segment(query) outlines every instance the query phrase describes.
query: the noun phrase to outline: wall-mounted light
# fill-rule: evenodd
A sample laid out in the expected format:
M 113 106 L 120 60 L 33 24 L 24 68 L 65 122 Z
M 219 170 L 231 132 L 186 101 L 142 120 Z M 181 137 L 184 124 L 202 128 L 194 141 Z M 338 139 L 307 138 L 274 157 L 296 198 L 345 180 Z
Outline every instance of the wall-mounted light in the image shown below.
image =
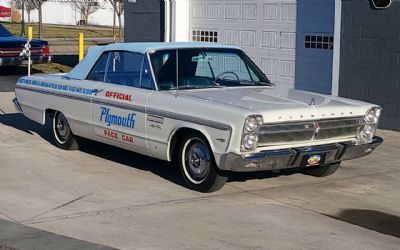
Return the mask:
M 390 6 L 392 2 L 392 0 L 370 0 L 371 6 L 374 9 L 378 10 L 382 9 L 386 9 L 386 8 L 390 7 Z

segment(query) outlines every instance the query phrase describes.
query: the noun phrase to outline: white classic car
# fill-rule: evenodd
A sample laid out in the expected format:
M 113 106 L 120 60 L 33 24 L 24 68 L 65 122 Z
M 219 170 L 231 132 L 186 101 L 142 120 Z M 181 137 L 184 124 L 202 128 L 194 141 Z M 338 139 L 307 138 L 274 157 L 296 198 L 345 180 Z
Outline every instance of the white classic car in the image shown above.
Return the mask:
M 91 48 L 85 58 L 67 74 L 41 75 L 20 78 L 16 86 L 14 103 L 17 109 L 33 121 L 44 124 L 47 118 L 53 121 L 52 132 L 57 146 L 65 150 L 77 149 L 81 138 L 94 140 L 167 161 L 175 160 L 179 163 L 182 175 L 189 188 L 202 192 L 210 192 L 220 189 L 226 181 L 229 171 L 241 172 L 275 170 L 298 168 L 304 173 L 315 176 L 326 176 L 335 172 L 342 161 L 366 156 L 384 141 L 375 134 L 381 110 L 379 106 L 363 102 L 292 89 L 273 84 L 241 49 L 236 47 L 207 43 L 119 43 Z

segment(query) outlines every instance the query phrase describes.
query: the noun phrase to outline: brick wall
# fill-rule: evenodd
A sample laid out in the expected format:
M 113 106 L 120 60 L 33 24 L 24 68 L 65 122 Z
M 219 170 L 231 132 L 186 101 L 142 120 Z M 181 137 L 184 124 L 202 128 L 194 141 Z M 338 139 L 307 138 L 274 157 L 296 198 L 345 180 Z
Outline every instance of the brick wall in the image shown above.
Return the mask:
M 392 5 L 389 9 L 383 10 L 371 10 L 368 0 L 342 0 L 342 23 L 339 95 L 345 97 L 356 99 L 378 104 L 383 107 L 383 111 L 380 128 L 400 130 L 400 0 L 394 0 Z

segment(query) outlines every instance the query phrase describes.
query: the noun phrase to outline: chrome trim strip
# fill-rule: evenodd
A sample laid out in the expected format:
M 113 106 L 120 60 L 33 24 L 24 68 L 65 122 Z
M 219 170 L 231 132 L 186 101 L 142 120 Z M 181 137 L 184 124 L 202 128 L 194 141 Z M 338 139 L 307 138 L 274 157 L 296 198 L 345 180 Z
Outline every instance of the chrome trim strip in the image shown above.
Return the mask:
M 308 120 L 303 120 L 289 121 L 281 122 L 283 121 L 268 123 L 264 123 L 261 125 L 261 129 L 263 126 L 276 125 L 294 125 L 306 123 L 310 123 L 311 125 L 315 122 L 325 122 L 340 121 L 353 120 L 358 119 L 362 120 L 363 118 L 363 116 L 351 116 L 347 117 L 339 117 L 322 119 Z
M 174 113 L 167 111 L 150 108 L 146 108 L 146 113 L 150 115 L 160 116 L 176 120 L 186 121 L 189 122 L 210 127 L 221 130 L 230 130 L 232 129 L 230 125 L 225 124 L 204 119 L 196 117 Z
M 19 103 L 17 98 L 14 98 L 12 101 L 14 105 L 14 106 L 19 113 L 23 113 L 22 109 Z
M 22 50 L 10 51 L 12 50 L 8 51 L 0 51 L 0 54 L 18 54 L 23 50 L 21 49 Z
M 164 118 L 162 117 L 155 116 L 149 115 L 147 117 L 147 121 L 156 123 L 163 124 L 164 122 Z
M 42 94 L 48 95 L 52 95 L 65 98 L 81 101 L 86 102 L 91 102 L 91 96 L 86 95 L 78 96 L 70 94 L 66 94 L 58 93 L 46 90 L 43 90 L 35 88 L 24 86 L 18 86 L 18 84 L 15 88 L 39 93 Z
M 92 96 L 85 96 L 87 97 L 79 96 L 80 97 L 66 94 L 56 93 L 51 91 L 35 89 L 30 87 L 20 86 L 17 85 L 16 88 L 35 92 L 48 95 L 54 95 L 60 97 L 72 99 L 80 101 L 89 102 L 106 105 L 118 108 L 126 109 L 150 115 L 162 117 L 171 119 L 184 121 L 201 125 L 221 130 L 232 130 L 231 126 L 226 124 L 196 117 L 171 112 L 152 108 L 146 108 L 136 105 L 124 103 L 118 103 L 111 101 L 97 100 L 100 98 L 93 97 L 93 101 L 91 102 Z

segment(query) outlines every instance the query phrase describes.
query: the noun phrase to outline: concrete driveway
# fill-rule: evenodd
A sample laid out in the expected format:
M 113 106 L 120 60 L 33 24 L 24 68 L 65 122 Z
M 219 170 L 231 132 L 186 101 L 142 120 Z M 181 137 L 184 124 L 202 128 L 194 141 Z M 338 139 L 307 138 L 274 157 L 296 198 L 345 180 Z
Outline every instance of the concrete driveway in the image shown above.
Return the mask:
M 12 247 L 24 249 L 57 249 L 102 248 L 111 247 L 125 249 L 338 249 L 400 249 L 400 132 L 379 131 L 379 135 L 384 137 L 385 141 L 373 154 L 365 158 L 344 163 L 335 175 L 325 178 L 317 178 L 289 172 L 282 175 L 267 173 L 233 175 L 229 183 L 220 191 L 210 194 L 202 194 L 191 191 L 184 187 L 177 168 L 167 163 L 97 143 L 88 143 L 81 151 L 65 152 L 52 145 L 48 128 L 39 126 L 16 113 L 11 105 L 12 93 L 0 93 L 0 223 L 0 238 Z

